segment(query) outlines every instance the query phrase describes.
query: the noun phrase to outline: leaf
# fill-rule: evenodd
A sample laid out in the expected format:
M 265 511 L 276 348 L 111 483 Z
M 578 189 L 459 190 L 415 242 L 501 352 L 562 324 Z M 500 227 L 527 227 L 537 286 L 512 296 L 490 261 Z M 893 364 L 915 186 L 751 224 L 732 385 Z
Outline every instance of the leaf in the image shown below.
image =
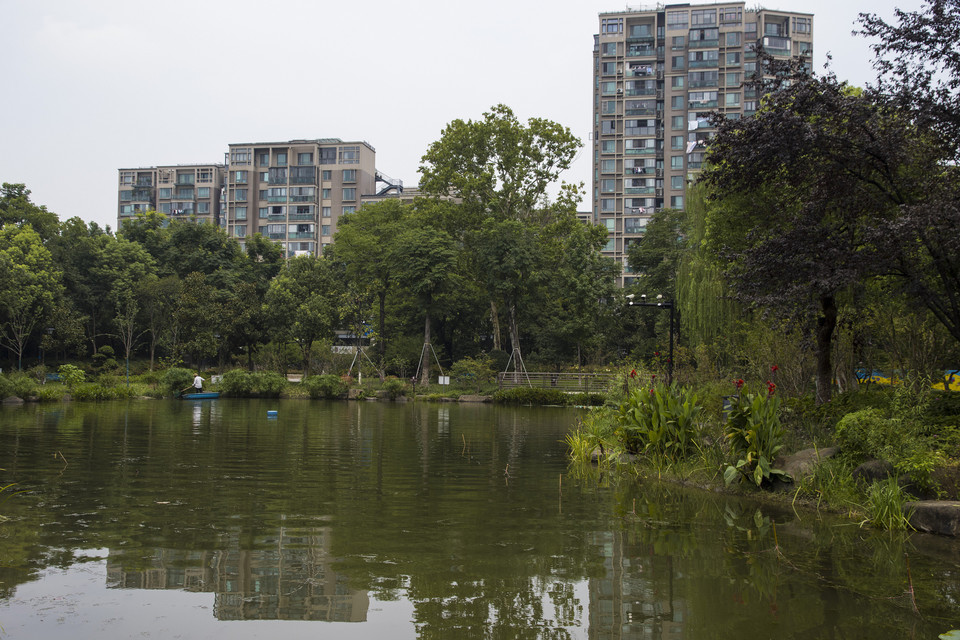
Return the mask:
M 727 466 L 724 472 L 724 479 L 725 485 L 729 486 L 738 475 L 738 469 L 733 466 Z

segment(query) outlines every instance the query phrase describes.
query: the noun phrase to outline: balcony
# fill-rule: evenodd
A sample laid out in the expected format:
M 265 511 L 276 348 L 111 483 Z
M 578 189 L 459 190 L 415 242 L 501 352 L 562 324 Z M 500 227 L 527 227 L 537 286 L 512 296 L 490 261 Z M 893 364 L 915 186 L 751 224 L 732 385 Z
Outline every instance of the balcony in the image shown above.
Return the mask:
M 290 180 L 290 184 L 316 184 L 315 176 L 291 176 Z
M 688 61 L 688 65 L 690 69 L 709 68 L 716 68 L 720 65 L 718 60 L 696 60 L 694 61 Z
M 706 109 L 711 108 L 718 108 L 718 100 L 710 100 L 708 101 L 690 101 L 688 104 L 688 108 L 694 110 Z
M 653 58 L 657 56 L 657 50 L 653 47 L 628 47 L 626 54 L 626 57 L 630 58 L 643 57 L 648 57 Z
M 717 48 L 719 45 L 719 39 L 711 39 L 709 40 L 691 40 L 689 43 L 689 49 Z
M 287 196 L 270 196 L 260 199 L 264 201 L 272 203 L 284 203 L 288 202 Z
M 651 148 L 629 148 L 624 151 L 625 155 L 653 155 L 657 152 L 655 148 L 649 147 Z
M 288 239 L 316 239 L 316 232 L 290 232 L 288 235 Z
M 630 187 L 624 189 L 624 195 L 646 195 L 655 193 L 655 187 Z
M 653 96 L 657 95 L 657 91 L 655 87 L 652 88 L 628 89 L 625 92 L 627 96 Z
M 317 216 L 314 214 L 303 214 L 293 213 L 288 216 L 289 221 L 315 221 Z

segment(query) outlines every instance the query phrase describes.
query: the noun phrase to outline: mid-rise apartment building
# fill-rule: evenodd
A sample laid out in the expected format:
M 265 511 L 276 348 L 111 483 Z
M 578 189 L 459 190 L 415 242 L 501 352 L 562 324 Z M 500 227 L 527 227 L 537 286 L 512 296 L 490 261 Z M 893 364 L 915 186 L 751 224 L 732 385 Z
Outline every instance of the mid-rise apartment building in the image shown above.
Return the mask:
M 339 216 L 359 209 L 362 195 L 376 193 L 375 149 L 366 142 L 347 142 L 334 138 L 281 142 L 237 143 L 229 145 L 224 205 L 227 234 L 242 242 L 245 237 L 259 233 L 282 244 L 288 256 L 322 253 L 323 247 L 332 242 Z
M 624 267 L 620 285 L 629 285 L 635 278 L 625 261 L 628 244 L 640 238 L 653 213 L 664 207 L 683 209 L 687 184 L 695 178 L 703 163 L 707 144 L 714 132 L 708 118 L 716 110 L 731 118 L 750 117 L 757 108 L 758 96 L 742 84 L 756 69 L 755 45 L 762 44 L 766 51 L 778 56 L 812 55 L 813 14 L 749 8 L 742 2 L 720 2 L 708 5 L 674 4 L 599 14 L 599 33 L 595 35 L 593 91 L 593 175 L 592 220 L 608 229 L 608 241 L 603 254 L 617 259 Z
M 173 218 L 184 217 L 214 224 L 221 224 L 221 192 L 224 176 L 224 164 L 200 164 L 196 165 L 175 165 L 140 168 L 119 168 L 118 204 L 118 226 L 138 213 L 155 210 Z

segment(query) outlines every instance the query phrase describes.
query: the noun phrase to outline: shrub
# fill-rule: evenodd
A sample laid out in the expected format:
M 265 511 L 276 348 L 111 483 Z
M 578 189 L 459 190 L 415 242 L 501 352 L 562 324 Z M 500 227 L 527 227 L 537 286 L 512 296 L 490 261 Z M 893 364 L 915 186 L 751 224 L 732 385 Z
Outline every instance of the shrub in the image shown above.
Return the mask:
M 220 383 L 220 389 L 225 395 L 235 397 L 250 397 L 273 398 L 279 397 L 287 385 L 287 381 L 281 374 L 273 372 L 250 372 L 237 369 L 226 372 Z
M 725 428 L 725 433 L 733 453 L 739 460 L 733 465 L 728 465 L 724 473 L 725 484 L 729 484 L 738 477 L 747 479 L 759 487 L 777 476 L 787 480 L 788 476 L 782 470 L 771 468 L 778 451 L 783 447 L 784 431 L 779 419 L 779 398 L 772 394 L 775 387 L 771 386 L 766 394 L 750 394 L 733 396 Z
M 64 364 L 59 367 L 58 370 L 61 380 L 71 391 L 78 385 L 85 381 L 86 375 L 83 371 L 74 365 Z
M 308 392 L 310 397 L 315 399 L 320 398 L 332 399 L 344 397 L 347 393 L 348 388 L 338 375 L 327 374 L 326 375 L 310 376 L 304 378 L 301 384 Z
M 390 399 L 394 400 L 403 394 L 406 386 L 403 382 L 395 377 L 389 377 L 383 382 L 382 389 L 388 393 Z
M 12 384 L 12 394 L 20 398 L 29 398 L 37 395 L 39 385 L 30 375 L 24 372 L 12 372 L 9 379 Z
M 164 371 L 160 378 L 161 384 L 164 389 L 174 394 L 178 393 L 191 386 L 196 372 L 190 369 L 178 367 L 172 367 Z
M 14 395 L 14 385 L 7 375 L 0 375 L 0 399 L 9 397 Z
M 696 394 L 675 384 L 656 383 L 652 388 L 641 388 L 632 390 L 625 401 L 620 404 L 617 410 L 617 431 L 626 450 L 635 453 L 650 453 L 673 460 L 681 460 L 697 448 L 700 428 L 698 422 L 702 407 L 698 404 Z
M 501 389 L 494 393 L 493 398 L 494 403 L 508 404 L 551 405 L 559 405 L 563 406 L 569 404 L 569 398 L 564 392 L 556 389 L 548 389 L 532 387 L 518 387 L 510 389 Z
M 478 358 L 467 357 L 455 362 L 451 367 L 449 373 L 454 382 L 461 386 L 475 388 L 478 394 L 482 387 L 492 382 L 496 376 L 493 366 L 493 359 L 489 356 L 482 356 Z
M 71 395 L 74 400 L 81 401 L 101 401 L 113 398 L 110 390 L 98 383 L 82 383 L 71 389 Z
M 868 520 L 875 526 L 890 530 L 903 530 L 912 529 L 909 522 L 910 514 L 904 512 L 904 504 L 913 498 L 898 484 L 897 478 L 887 478 L 886 480 L 874 482 L 867 489 L 867 504 Z
M 590 392 L 588 393 L 567 394 L 568 404 L 581 407 L 590 406 L 602 406 L 606 404 L 607 398 L 605 394 L 601 393 Z

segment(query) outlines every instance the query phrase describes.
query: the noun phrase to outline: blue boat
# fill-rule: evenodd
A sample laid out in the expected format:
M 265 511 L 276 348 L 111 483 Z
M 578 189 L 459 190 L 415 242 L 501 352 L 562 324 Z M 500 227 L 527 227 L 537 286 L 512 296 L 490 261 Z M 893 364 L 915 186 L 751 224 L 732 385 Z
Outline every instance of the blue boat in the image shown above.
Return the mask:
M 181 394 L 180 397 L 182 399 L 191 400 L 195 400 L 216 399 L 220 397 L 220 392 L 198 392 L 196 393 L 189 393 Z

